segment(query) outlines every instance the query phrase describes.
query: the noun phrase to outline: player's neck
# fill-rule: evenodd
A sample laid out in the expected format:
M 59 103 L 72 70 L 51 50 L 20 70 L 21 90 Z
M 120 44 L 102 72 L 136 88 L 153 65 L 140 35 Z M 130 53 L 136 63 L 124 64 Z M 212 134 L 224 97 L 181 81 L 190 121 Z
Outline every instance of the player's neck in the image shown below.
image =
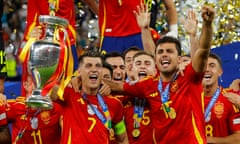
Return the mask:
M 160 73 L 160 77 L 163 82 L 169 82 L 173 80 L 176 74 L 175 70 L 174 72 L 168 73 L 170 72 L 166 73 Z
M 215 83 L 211 85 L 204 86 L 204 96 L 207 96 L 212 97 L 219 86 L 218 87 L 218 83 Z
M 83 92 L 88 95 L 96 95 L 98 91 L 98 89 L 93 88 L 95 89 L 91 88 L 89 88 L 83 87 Z

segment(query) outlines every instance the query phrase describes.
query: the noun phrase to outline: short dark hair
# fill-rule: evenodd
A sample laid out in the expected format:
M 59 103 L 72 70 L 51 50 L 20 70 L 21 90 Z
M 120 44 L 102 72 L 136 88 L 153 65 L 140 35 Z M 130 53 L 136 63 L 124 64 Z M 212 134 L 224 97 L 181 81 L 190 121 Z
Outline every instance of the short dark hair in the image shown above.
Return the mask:
M 181 50 L 182 52 L 181 48 L 181 44 L 180 41 L 176 38 L 169 36 L 165 36 L 161 38 L 158 40 L 156 47 L 157 46 L 161 44 L 166 43 L 174 43 L 176 46 L 177 52 L 178 50 L 178 55 L 181 56 Z M 157 47 L 155 49 L 155 54 L 156 52 Z
M 104 55 L 104 60 L 105 62 L 107 58 L 118 57 L 120 57 L 124 60 L 123 56 L 120 52 L 114 51 L 113 52 L 107 53 Z
M 144 51 L 140 51 L 136 53 L 133 57 L 134 60 L 137 56 L 145 55 L 149 56 L 154 59 L 154 56 L 151 54 Z
M 129 48 L 124 51 L 123 54 L 124 59 L 125 61 L 126 54 L 131 51 L 141 51 L 141 49 L 140 48 L 136 46 L 133 46 Z
M 83 64 L 83 59 L 86 57 L 91 57 L 96 58 L 94 57 L 99 58 L 100 58 L 102 63 L 103 63 L 103 56 L 101 55 L 102 54 L 96 51 L 90 50 L 88 51 L 87 51 L 80 56 L 78 60 L 79 64 L 79 67 L 82 62 Z
M 110 72 L 111 78 L 113 75 L 113 69 L 111 65 L 105 61 L 103 63 L 103 68 L 105 68 L 109 70 Z
M 210 52 L 209 56 L 207 57 L 211 58 L 216 59 L 222 69 L 222 60 L 221 59 L 217 54 Z

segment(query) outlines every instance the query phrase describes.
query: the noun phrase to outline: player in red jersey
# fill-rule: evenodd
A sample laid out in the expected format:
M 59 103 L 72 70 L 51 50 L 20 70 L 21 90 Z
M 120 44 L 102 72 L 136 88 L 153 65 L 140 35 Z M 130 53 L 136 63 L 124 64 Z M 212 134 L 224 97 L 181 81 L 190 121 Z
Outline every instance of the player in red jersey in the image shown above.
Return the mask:
M 72 88 L 66 86 L 63 97 L 58 97 L 63 101 L 63 105 L 62 134 L 61 143 L 66 144 L 64 143 L 78 144 L 79 142 L 86 143 L 109 143 L 109 137 L 115 135 L 116 139 L 119 143 L 128 143 L 127 135 L 123 118 L 123 108 L 121 102 L 115 98 L 110 96 L 101 96 L 98 92 L 100 86 L 102 74 L 102 66 L 103 62 L 100 54 L 93 51 L 89 51 L 81 56 L 79 60 L 79 69 L 81 80 L 81 92 L 77 92 Z
M 149 102 L 145 99 L 143 99 L 135 97 L 130 97 L 130 100 L 127 101 L 125 105 L 125 122 L 126 124 L 129 141 L 129 143 L 134 144 L 144 144 L 148 143 L 149 144 L 154 143 L 153 140 L 153 132 L 152 121 L 150 117 L 151 112 L 150 111 L 150 107 Z M 148 76 L 155 76 L 156 74 L 156 69 L 154 60 L 153 56 L 143 51 L 138 51 L 134 56 L 133 54 L 132 70 L 127 74 L 132 75 L 134 75 L 131 77 L 135 77 L 135 80 L 138 79 L 140 80 Z M 129 56 L 128 53 L 125 55 Z M 132 82 L 134 81 L 130 81 L 130 83 Z
M 24 35 L 23 41 L 23 45 L 22 47 L 32 38 L 38 39 L 42 38 L 44 31 L 44 26 L 41 26 L 38 19 L 40 15 L 54 15 L 63 18 L 67 19 L 69 22 L 68 28 L 67 26 L 67 30 L 69 41 L 67 44 L 68 48 L 70 48 L 72 52 L 74 63 L 72 62 L 73 65 L 75 70 L 77 69 L 77 58 L 78 60 L 77 53 L 75 43 L 76 38 L 75 25 L 75 16 L 74 1 L 72 0 L 43 0 L 39 1 L 33 0 L 28 0 L 28 8 L 27 14 L 26 29 Z M 23 86 L 23 82 L 27 80 L 28 72 L 27 67 L 27 63 L 29 62 L 24 61 L 22 69 L 23 69 L 22 78 L 22 84 Z M 26 90 L 25 90 L 22 85 L 22 95 L 25 96 L 26 94 Z M 48 6 L 52 4 L 51 8 Z
M 206 68 L 207 57 L 210 51 L 212 35 L 212 23 L 214 16 L 214 10 L 209 6 L 202 6 L 202 14 L 203 22 L 202 33 L 199 42 L 199 47 L 193 55 L 191 64 L 187 66 L 184 72 L 184 76 L 180 75 L 177 75 L 178 66 L 181 59 L 181 50 L 180 43 L 178 40 L 171 37 L 164 37 L 159 40 L 155 52 L 155 59 L 157 67 L 160 72 L 160 76 L 156 78 L 152 77 L 144 79 L 132 85 L 126 83 L 122 84 L 118 84 L 111 81 L 104 80 L 111 87 L 113 91 L 123 91 L 127 94 L 147 98 L 151 107 L 151 117 L 154 129 L 154 139 L 156 143 L 206 143 L 203 114 L 203 105 L 201 93 L 202 89 L 202 84 L 203 73 Z
M 8 100 L 8 101 L 7 105 L 3 103 L 1 104 L 0 109 L 0 113 L 5 116 L 5 123 L 11 123 L 12 125 L 12 142 L 18 144 L 36 144 L 40 143 L 45 144 L 59 144 L 60 142 L 61 132 L 61 128 L 59 123 L 62 110 L 59 104 L 55 103 L 53 103 L 53 109 L 49 110 L 45 110 L 28 108 L 25 103 L 26 96 L 22 97 L 21 96 L 14 100 Z M 30 90 L 30 91 L 26 92 L 28 97 L 31 92 L 29 85 L 30 86 L 32 86 L 31 82 L 27 81 L 24 85 L 26 89 Z M 2 121 L 0 122 L 1 126 L 5 124 Z M 30 80 L 32 79 L 27 79 Z
M 141 33 L 142 29 L 138 26 L 135 15 L 134 16 L 134 11 L 136 11 L 137 7 L 145 2 L 142 0 L 133 0 L 129 1 L 123 0 L 100 0 L 98 9 L 99 9 L 98 13 L 100 34 L 101 38 L 101 42 L 100 46 L 102 51 L 108 52 L 117 51 L 122 53 L 127 49 L 132 46 L 136 46 L 143 49 L 143 46 L 141 37 Z M 170 35 L 177 37 L 177 15 L 175 5 L 172 0 L 163 0 L 167 10 L 167 14 L 168 22 L 170 26 Z M 97 6 L 95 1 L 89 0 L 84 0 L 92 9 L 96 11 Z
M 219 87 L 218 79 L 222 74 L 223 73 L 222 68 L 222 63 L 220 58 L 216 55 L 211 53 L 209 56 L 208 61 L 207 69 L 206 70 L 203 81 L 204 92 L 205 112 L 205 120 L 206 124 L 205 128 L 206 130 L 207 142 L 210 143 L 235 143 L 239 141 L 240 141 L 240 116 L 239 109 L 237 109 L 229 100 L 228 102 L 227 98 L 223 96 L 226 94 L 227 90 L 224 90 L 220 85 Z

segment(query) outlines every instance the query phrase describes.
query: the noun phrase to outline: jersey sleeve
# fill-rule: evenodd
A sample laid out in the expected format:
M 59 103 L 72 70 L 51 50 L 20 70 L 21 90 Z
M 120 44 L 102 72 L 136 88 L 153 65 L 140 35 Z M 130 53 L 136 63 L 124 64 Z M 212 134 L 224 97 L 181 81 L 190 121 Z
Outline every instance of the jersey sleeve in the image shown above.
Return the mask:
M 114 107 L 114 112 L 113 110 L 114 117 L 112 119 L 113 127 L 116 135 L 120 135 L 126 131 L 125 123 L 124 122 L 124 109 L 122 104 L 121 101 L 115 98 L 114 97 L 115 101 L 116 102 L 112 102 L 112 103 Z
M 123 106 L 121 102 L 121 101 L 116 98 L 112 98 L 112 102 L 111 103 L 113 111 L 112 112 L 113 115 L 112 120 L 113 124 L 117 124 L 118 123 L 122 120 L 123 120 L 123 112 L 124 114 Z
M 144 95 L 147 91 L 149 86 L 150 88 L 153 83 L 153 77 L 150 76 L 145 78 L 144 79 L 133 84 L 128 84 L 130 83 L 125 82 L 123 88 L 124 86 L 124 93 L 127 95 L 137 97 L 144 98 L 145 95 Z
M 233 105 L 232 104 L 233 109 L 233 113 L 229 116 L 229 123 L 231 130 L 232 133 L 236 131 L 240 131 L 240 113 L 238 109 Z
M 186 77 L 190 83 L 194 83 L 198 84 L 202 83 L 202 78 L 203 80 L 204 73 L 199 73 L 195 72 L 195 71 L 192 66 L 192 63 L 190 63 L 190 64 L 186 66 L 186 68 L 184 72 L 184 75 L 188 77 Z

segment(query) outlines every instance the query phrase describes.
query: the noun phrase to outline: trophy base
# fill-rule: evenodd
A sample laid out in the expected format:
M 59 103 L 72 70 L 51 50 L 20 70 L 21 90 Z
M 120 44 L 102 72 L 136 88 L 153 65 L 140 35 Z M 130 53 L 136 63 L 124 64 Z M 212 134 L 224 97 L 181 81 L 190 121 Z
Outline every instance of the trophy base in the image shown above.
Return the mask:
M 41 94 L 41 90 L 35 90 L 31 93 L 33 94 L 25 100 L 27 101 L 25 102 L 28 107 L 33 108 L 48 109 L 52 109 L 53 107 L 53 105 L 51 99 L 47 96 L 42 96 Z

